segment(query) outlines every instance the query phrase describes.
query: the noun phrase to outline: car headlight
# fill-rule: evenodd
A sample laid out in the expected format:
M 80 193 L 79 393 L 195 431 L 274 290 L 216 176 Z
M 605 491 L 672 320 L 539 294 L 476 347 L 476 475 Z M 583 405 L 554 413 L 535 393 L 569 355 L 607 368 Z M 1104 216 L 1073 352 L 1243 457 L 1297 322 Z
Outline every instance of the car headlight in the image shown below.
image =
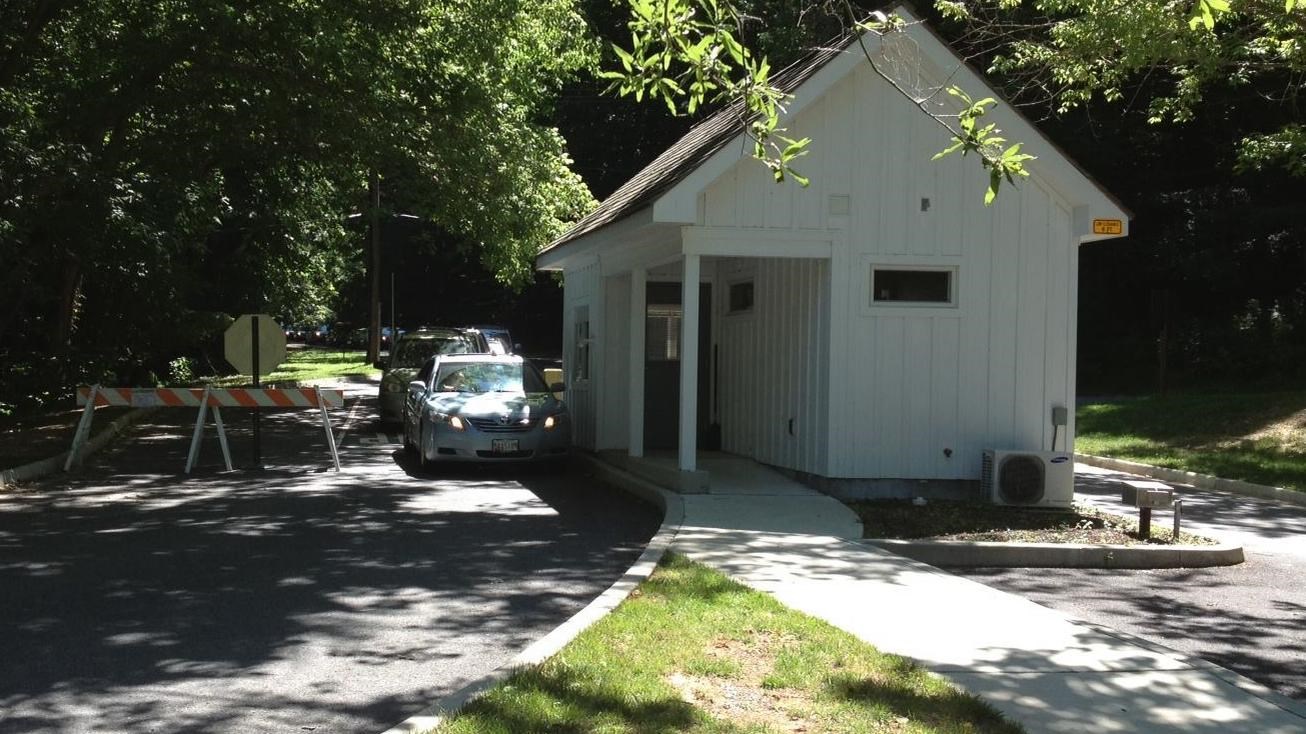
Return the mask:
M 448 419 L 448 423 L 454 430 L 461 431 L 465 430 L 465 424 L 459 416 L 450 416 Z
M 555 416 L 550 415 L 545 418 L 543 422 L 543 430 L 551 430 L 557 425 L 557 421 Z

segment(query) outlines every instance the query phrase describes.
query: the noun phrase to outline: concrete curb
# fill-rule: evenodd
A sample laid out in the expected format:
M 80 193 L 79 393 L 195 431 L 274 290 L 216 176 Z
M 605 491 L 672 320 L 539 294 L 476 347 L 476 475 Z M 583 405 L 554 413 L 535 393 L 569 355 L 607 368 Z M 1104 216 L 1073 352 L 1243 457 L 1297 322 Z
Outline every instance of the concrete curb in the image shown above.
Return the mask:
M 1240 546 L 1224 544 L 1211 546 L 1136 546 L 1042 543 L 1025 543 L 867 539 L 859 542 L 935 566 L 954 567 L 1150 569 L 1177 568 L 1198 568 L 1235 565 L 1244 562 L 1244 549 Z
M 1168 482 L 1191 485 L 1200 489 L 1223 491 L 1245 496 L 1306 506 L 1306 492 L 1235 480 L 1180 470 L 1159 467 L 1118 459 L 1075 453 L 1075 461 L 1099 468 L 1141 475 Z
M 652 484 L 586 454 L 574 453 L 573 458 L 585 461 L 597 477 L 652 503 L 664 512 L 664 521 L 635 563 L 622 577 L 589 604 L 547 635 L 530 645 L 507 663 L 445 697 L 421 712 L 387 730 L 382 734 L 419 734 L 432 731 L 441 725 L 445 719 L 476 699 L 520 669 L 539 665 L 558 652 L 586 629 L 614 610 L 637 586 L 651 575 L 673 542 L 683 522 L 684 510 L 680 498 Z
M 68 450 L 55 456 L 10 469 L 0 471 L 0 490 L 16 483 L 42 477 L 61 470 L 68 456 Z M 156 408 L 140 408 L 132 411 L 118 418 L 90 438 L 84 446 L 80 454 L 82 460 L 96 452 L 127 428 L 154 412 Z

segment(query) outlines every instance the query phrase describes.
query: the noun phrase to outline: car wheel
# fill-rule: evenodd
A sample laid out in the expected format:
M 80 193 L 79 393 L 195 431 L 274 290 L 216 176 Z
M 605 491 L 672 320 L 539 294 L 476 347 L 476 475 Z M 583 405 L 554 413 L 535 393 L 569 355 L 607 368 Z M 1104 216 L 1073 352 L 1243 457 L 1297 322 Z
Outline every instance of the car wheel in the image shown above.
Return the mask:
M 432 463 L 426 456 L 425 435 L 425 429 L 419 424 L 418 440 L 416 445 L 419 471 L 424 474 L 429 474 L 433 468 Z
M 410 455 L 414 453 L 417 447 L 409 440 L 409 431 L 408 422 L 405 415 L 404 421 L 400 424 L 401 430 L 401 437 L 403 452 Z

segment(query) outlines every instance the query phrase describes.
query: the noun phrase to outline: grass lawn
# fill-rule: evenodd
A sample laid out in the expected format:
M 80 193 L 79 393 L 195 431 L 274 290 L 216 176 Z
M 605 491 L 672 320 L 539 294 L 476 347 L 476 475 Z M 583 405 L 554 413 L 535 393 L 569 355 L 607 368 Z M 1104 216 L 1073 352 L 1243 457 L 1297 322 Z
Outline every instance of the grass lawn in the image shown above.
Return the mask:
M 280 384 L 338 377 L 359 376 L 379 376 L 381 372 L 365 361 L 365 351 L 345 351 L 332 349 L 304 348 L 289 351 L 287 360 L 271 374 L 261 377 L 261 382 L 267 384 Z M 210 383 L 216 387 L 227 387 L 246 386 L 252 383 L 250 377 L 243 375 L 228 375 L 213 379 Z
M 1137 462 L 1306 491 L 1306 391 L 1253 393 L 1185 393 L 1082 405 L 1077 412 L 1076 451 Z
M 437 729 L 442 734 L 549 732 L 684 732 L 710 734 L 757 732 L 1021 732 L 1022 728 L 1003 719 L 994 709 L 900 657 L 885 654 L 822 621 L 800 614 L 703 566 L 670 554 L 652 577 L 638 588 L 622 605 L 541 666 L 515 674 Z

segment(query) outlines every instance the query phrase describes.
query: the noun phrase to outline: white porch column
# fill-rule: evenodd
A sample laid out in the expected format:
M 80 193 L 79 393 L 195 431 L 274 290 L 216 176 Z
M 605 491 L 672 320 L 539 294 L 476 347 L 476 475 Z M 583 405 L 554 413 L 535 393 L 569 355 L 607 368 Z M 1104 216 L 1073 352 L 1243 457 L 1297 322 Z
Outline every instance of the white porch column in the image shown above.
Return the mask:
M 698 368 L 699 312 L 700 272 L 701 268 L 700 256 L 696 254 L 685 254 L 683 265 L 681 338 L 680 343 L 680 401 L 679 424 L 679 468 L 683 471 L 694 471 L 696 467 L 696 444 Z
M 632 457 L 642 457 L 644 453 L 644 410 L 645 376 L 647 270 L 636 267 L 631 273 L 630 312 L 629 374 L 628 411 L 629 418 L 628 433 L 628 454 Z

